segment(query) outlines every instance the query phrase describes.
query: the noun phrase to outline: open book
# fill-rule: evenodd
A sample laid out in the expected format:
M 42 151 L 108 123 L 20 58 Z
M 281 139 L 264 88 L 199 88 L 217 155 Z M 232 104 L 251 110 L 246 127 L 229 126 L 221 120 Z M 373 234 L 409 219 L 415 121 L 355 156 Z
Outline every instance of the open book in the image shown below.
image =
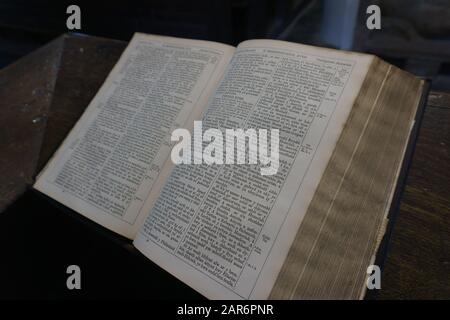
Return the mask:
M 213 42 L 136 34 L 99 91 L 61 146 L 37 178 L 34 188 L 101 225 L 132 240 L 135 247 L 155 263 L 209 298 L 238 299 L 361 298 L 364 294 L 367 267 L 372 264 L 391 204 L 399 172 L 424 86 L 423 81 L 371 55 L 339 51 L 273 40 L 249 40 L 235 47 Z M 279 168 L 275 175 L 261 175 L 258 165 L 174 164 L 171 158 L 172 147 L 171 134 L 177 128 L 193 129 L 195 120 L 202 120 L 204 126 L 223 130 L 229 128 L 274 128 L 279 130 Z

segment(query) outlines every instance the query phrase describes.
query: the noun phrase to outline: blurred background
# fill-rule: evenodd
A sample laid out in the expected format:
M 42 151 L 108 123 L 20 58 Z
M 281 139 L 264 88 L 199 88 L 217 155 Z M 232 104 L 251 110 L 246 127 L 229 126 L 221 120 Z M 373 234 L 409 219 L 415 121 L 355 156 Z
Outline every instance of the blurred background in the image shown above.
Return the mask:
M 216 41 L 236 45 L 243 40 L 255 38 L 271 38 L 356 51 L 373 53 L 402 68 L 433 80 L 433 90 L 450 90 L 450 0 L 199 0 L 191 1 L 171 0 L 111 2 L 94 1 L 2 0 L 0 4 L 0 67 L 4 67 L 66 31 L 67 5 L 76 4 L 81 8 L 82 29 L 78 32 L 92 35 L 124 40 L 129 40 L 135 31 L 157 34 Z M 365 22 L 368 16 L 366 9 L 369 4 L 380 5 L 382 16 L 382 30 L 367 30 Z

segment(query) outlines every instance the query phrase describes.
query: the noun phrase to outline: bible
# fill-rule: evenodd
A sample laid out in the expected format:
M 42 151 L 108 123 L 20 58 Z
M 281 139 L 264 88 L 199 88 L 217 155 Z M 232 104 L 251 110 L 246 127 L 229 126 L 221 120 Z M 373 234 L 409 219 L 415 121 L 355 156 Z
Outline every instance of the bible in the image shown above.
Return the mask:
M 184 39 L 136 33 L 98 92 L 72 130 L 36 179 L 33 188 L 106 228 L 131 240 L 135 248 L 153 262 L 210 299 L 358 299 L 364 297 L 368 266 L 373 264 L 386 227 L 411 134 L 417 127 L 416 117 L 426 90 L 426 82 L 372 55 L 316 47 L 276 40 L 247 40 L 235 47 L 208 41 Z M 170 159 L 175 143 L 171 137 L 175 129 L 184 128 L 193 133 L 196 121 L 202 121 L 203 129 L 214 128 L 223 133 L 227 129 L 277 129 L 279 157 L 276 174 L 262 175 L 260 164 L 208 164 L 204 163 L 176 164 Z

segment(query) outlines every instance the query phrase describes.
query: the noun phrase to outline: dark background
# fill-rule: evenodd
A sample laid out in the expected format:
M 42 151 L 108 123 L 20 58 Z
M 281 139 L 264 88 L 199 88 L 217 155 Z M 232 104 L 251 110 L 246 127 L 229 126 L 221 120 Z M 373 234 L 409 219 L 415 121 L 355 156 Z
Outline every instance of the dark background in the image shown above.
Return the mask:
M 201 0 L 185 1 L 181 0 L 111 1 L 1 0 L 0 5 L 0 67 L 5 66 L 67 31 L 66 26 L 66 9 L 69 4 L 80 5 L 82 26 L 80 33 L 128 41 L 135 31 L 157 34 L 215 41 L 236 45 L 243 40 L 255 38 L 272 38 L 343 49 L 373 53 L 409 71 L 433 79 L 433 88 L 450 89 L 450 0 Z M 382 30 L 369 31 L 365 26 L 367 16 L 365 10 L 369 4 L 378 4 L 382 11 Z
M 81 33 L 128 41 L 136 31 L 157 34 L 215 41 L 236 45 L 243 40 L 255 38 L 271 38 L 376 54 L 400 67 L 433 80 L 432 85 L 435 90 L 450 91 L 450 0 L 394 0 L 390 1 L 340 0 L 273 0 L 125 1 L 117 2 L 71 1 L 1 0 L 0 5 L 0 68 L 5 67 L 62 34 L 66 32 L 67 6 L 74 3 L 81 7 Z M 133 249 L 129 242 L 30 190 L 0 215 L 0 298 L 180 298 L 200 298 L 199 294 L 166 273 Z M 372 3 L 379 4 L 382 10 L 382 30 L 368 31 L 365 25 L 365 8 Z M 66 287 L 66 267 L 72 264 L 80 265 L 82 273 L 82 290 L 69 291 Z

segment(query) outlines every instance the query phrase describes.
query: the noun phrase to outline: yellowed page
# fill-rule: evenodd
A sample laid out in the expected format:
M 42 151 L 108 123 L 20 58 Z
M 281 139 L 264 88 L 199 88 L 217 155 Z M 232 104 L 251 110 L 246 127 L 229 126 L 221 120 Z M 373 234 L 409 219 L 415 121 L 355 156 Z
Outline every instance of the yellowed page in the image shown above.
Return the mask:
M 154 262 L 207 297 L 214 299 L 264 299 L 268 297 L 347 119 L 373 57 L 369 56 L 272 40 L 250 40 L 239 45 L 220 85 L 209 105 L 203 122 L 232 123 L 245 129 L 257 125 L 280 130 L 280 168 L 274 176 L 261 176 L 259 170 L 247 165 L 234 165 L 214 167 L 204 165 L 176 166 L 156 203 L 146 208 L 150 213 L 134 242 L 135 246 Z M 204 185 L 197 185 L 200 178 Z
M 422 80 L 376 58 L 371 65 L 354 106 L 341 134 L 339 140 L 301 224 L 270 296 L 275 299 L 358 299 L 362 288 L 366 286 L 366 270 L 373 262 L 373 255 L 377 250 L 386 225 L 386 215 L 391 205 L 392 198 L 411 128 L 423 89 Z
M 101 88 L 73 129 L 39 176 L 34 188 L 107 228 L 133 240 L 148 212 L 142 210 L 144 202 L 165 179 L 170 169 L 171 133 L 173 129 L 184 126 L 200 116 L 234 52 L 235 48 L 218 43 L 141 34 L 136 33 Z

